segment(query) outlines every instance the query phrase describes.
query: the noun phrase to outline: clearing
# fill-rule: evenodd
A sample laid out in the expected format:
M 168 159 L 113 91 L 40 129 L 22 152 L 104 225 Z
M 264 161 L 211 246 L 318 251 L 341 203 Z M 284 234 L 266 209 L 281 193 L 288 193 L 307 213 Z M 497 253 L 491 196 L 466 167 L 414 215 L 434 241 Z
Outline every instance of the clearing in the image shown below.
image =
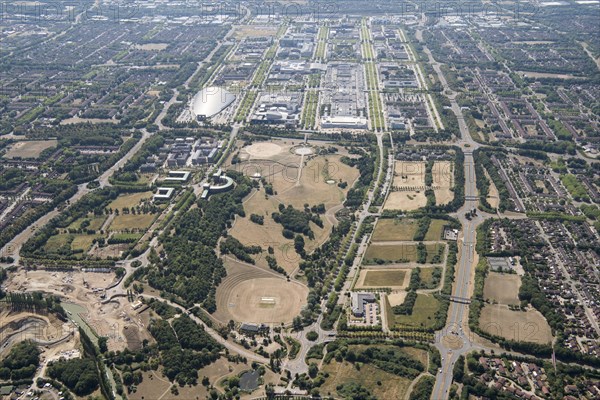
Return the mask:
M 112 231 L 120 231 L 126 229 L 140 229 L 144 230 L 150 227 L 156 216 L 156 214 L 122 214 L 115 217 L 109 228 Z
M 374 242 L 369 245 L 364 257 L 364 264 L 397 263 L 416 262 L 418 258 L 416 243 L 376 243 Z M 427 255 L 426 259 L 426 263 L 431 263 L 435 256 L 444 250 L 445 245 L 441 243 L 426 243 L 426 250 Z
M 108 208 L 116 209 L 120 209 L 134 207 L 139 204 L 144 200 L 151 199 L 153 194 L 150 190 L 146 192 L 142 192 L 118 196 L 117 198 L 108 205 Z
M 354 364 L 345 361 L 339 362 L 333 360 L 328 364 L 323 364 L 323 371 L 329 375 L 325 382 L 320 388 L 320 393 L 323 395 L 338 397 L 336 387 L 343 384 L 355 382 L 366 388 L 378 399 L 404 399 L 411 382 L 410 379 L 401 377 L 384 371 L 370 364 L 362 364 L 359 371 Z M 376 382 L 385 383 L 380 385 Z
M 441 240 L 444 228 L 448 223 L 447 221 L 438 219 L 432 219 L 429 228 L 425 236 L 424 241 L 432 241 Z

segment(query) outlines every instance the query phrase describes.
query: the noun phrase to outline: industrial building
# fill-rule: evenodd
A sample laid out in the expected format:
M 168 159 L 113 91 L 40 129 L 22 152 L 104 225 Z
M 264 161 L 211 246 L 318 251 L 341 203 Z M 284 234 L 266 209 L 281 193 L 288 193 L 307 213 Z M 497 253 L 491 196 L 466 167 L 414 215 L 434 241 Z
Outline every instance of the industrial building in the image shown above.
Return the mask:
M 237 96 L 223 88 L 212 86 L 214 87 L 208 87 L 203 89 L 194 96 L 190 105 L 190 110 L 193 116 L 198 120 L 204 120 L 220 113 L 234 102 Z

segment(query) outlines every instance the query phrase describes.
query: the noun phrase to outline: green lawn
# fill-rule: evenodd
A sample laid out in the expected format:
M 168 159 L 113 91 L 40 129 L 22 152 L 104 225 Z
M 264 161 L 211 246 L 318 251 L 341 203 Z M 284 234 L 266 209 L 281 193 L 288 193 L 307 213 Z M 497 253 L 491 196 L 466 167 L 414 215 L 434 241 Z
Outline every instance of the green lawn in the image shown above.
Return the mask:
M 396 270 L 376 271 L 372 271 L 368 270 L 365 277 L 364 282 L 364 286 L 402 286 L 404 282 L 405 278 L 406 272 L 405 270 Z
M 391 306 L 386 303 L 388 319 L 390 322 L 390 327 L 395 326 L 399 327 L 401 326 L 425 328 L 432 328 L 435 323 L 435 314 L 439 308 L 440 305 L 438 300 L 433 295 L 423 294 L 418 294 L 413 310 L 412 315 L 394 315 Z
M 429 228 L 425 236 L 424 241 L 432 241 L 441 240 L 444 228 L 447 223 L 447 221 L 438 219 L 432 219 Z

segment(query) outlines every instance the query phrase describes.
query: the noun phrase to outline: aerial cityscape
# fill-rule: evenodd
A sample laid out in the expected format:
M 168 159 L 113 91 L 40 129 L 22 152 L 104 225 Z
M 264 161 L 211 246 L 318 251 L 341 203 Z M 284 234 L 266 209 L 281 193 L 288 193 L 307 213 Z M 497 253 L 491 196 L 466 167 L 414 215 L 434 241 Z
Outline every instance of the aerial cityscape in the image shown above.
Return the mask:
M 487 399 L 600 400 L 600 0 L 410 1 L 359 0 L 199 1 L 155 0 L 4 0 L 0 5 L 0 400 L 187 400 L 220 399 L 482 400 Z

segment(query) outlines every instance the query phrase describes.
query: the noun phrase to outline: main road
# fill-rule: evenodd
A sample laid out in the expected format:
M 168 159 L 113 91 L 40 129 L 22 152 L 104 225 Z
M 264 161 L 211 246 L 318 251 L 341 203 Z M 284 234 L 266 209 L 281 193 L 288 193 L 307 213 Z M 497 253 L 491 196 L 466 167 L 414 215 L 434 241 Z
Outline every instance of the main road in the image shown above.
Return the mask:
M 472 291 L 471 287 L 474 277 L 474 271 L 477 260 L 476 247 L 476 229 L 488 216 L 479 212 L 474 217 L 467 219 L 466 214 L 477 208 L 478 195 L 474 163 L 472 152 L 481 146 L 472 138 L 459 105 L 456 101 L 456 93 L 450 88 L 438 62 L 433 57 L 429 49 L 424 45 L 424 50 L 444 90 L 444 95 L 450 100 L 451 108 L 457 119 L 459 127 L 460 137 L 457 143 L 464 152 L 465 200 L 464 205 L 457 211 L 457 217 L 462 225 L 462 233 L 459 239 L 459 259 L 457 263 L 452 295 L 461 298 L 470 298 Z M 447 399 L 452 383 L 454 365 L 460 356 L 469 352 L 473 349 L 468 324 L 469 304 L 450 301 L 445 328 L 435 333 L 435 345 L 440 352 L 442 359 L 442 366 L 436 376 L 436 380 L 432 394 L 432 400 Z M 416 35 L 422 39 L 420 32 Z

